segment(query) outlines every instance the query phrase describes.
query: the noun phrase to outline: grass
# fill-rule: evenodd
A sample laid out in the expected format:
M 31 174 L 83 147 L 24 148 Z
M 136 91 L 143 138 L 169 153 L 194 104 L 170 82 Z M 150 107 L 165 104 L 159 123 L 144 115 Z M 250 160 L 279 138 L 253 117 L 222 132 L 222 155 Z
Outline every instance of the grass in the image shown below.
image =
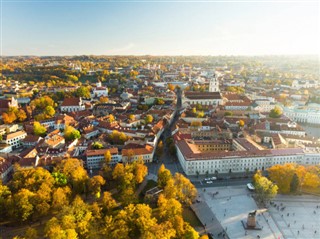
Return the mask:
M 190 224 L 191 226 L 195 228 L 196 227 L 202 227 L 202 225 L 200 221 L 193 211 L 192 211 L 190 207 L 186 207 L 188 208 L 183 208 L 183 213 L 182 213 L 184 220 Z

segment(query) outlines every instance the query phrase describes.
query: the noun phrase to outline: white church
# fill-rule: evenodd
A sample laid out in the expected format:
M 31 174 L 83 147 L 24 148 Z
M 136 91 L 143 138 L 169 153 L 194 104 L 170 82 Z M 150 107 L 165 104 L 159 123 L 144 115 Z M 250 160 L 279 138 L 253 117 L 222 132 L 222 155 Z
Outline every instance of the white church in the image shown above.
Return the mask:
M 91 95 L 92 98 L 97 97 L 107 97 L 108 95 L 108 89 L 107 87 L 103 87 L 101 82 L 99 80 L 96 84 L 96 85 L 95 89 L 94 87 Z
M 213 77 L 210 78 L 209 83 L 209 90 L 208 92 L 190 91 L 184 92 L 184 94 L 182 100 L 182 104 L 186 104 L 193 105 L 197 104 L 204 105 L 221 105 L 223 101 L 221 94 L 220 95 L 219 83 L 214 74 Z

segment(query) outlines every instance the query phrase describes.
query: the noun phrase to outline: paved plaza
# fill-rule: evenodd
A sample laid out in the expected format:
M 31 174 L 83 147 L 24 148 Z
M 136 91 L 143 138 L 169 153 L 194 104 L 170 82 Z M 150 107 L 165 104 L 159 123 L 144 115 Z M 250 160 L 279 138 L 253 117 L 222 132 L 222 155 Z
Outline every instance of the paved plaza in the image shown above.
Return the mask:
M 311 196 L 286 196 L 278 195 L 273 201 L 273 205 L 269 205 L 267 209 L 258 209 L 257 205 L 244 184 L 243 186 L 213 187 L 204 189 L 198 189 L 201 200 L 204 200 L 231 239 L 249 239 L 254 238 L 277 239 L 283 238 L 288 239 L 294 238 L 309 239 L 320 239 L 320 198 Z M 256 220 L 263 230 L 245 230 L 241 222 L 247 220 L 248 213 L 257 210 Z M 208 216 L 204 214 L 199 216 L 205 218 Z M 219 193 L 213 196 L 217 191 Z

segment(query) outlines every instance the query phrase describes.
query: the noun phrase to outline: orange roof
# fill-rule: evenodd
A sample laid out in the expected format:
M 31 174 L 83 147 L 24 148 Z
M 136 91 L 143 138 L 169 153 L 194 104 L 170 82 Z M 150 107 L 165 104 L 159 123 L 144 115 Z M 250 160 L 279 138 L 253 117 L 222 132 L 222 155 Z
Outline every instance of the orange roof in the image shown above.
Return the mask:
M 123 149 L 122 152 L 122 156 L 129 156 L 131 151 L 132 152 L 133 152 L 135 156 L 140 155 L 151 154 L 153 150 L 153 147 L 149 145 L 145 145 L 144 147 L 138 148 L 131 148 Z
M 86 152 L 86 156 L 94 156 L 103 155 L 107 152 L 105 151 L 110 151 L 111 154 L 118 154 L 118 148 L 114 147 L 114 148 L 103 149 L 95 150 L 87 150 Z
M 23 135 L 27 133 L 26 132 L 22 130 L 23 131 L 19 131 L 9 134 L 6 135 L 6 140 L 12 139 Z

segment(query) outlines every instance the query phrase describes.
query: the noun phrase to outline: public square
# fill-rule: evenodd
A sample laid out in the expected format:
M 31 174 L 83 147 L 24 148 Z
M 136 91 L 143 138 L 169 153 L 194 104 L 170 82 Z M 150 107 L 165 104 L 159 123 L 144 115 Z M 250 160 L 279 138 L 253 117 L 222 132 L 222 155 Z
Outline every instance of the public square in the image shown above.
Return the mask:
M 306 195 L 300 196 L 289 196 L 279 195 L 272 201 L 273 205 L 269 204 L 267 209 L 258 209 L 252 195 L 247 189 L 245 185 L 241 186 L 215 187 L 211 187 L 203 189 L 199 189 L 199 198 L 205 202 L 230 238 L 239 239 L 241 238 L 246 239 L 256 238 L 275 239 L 283 238 L 288 239 L 294 238 L 309 239 L 320 239 L 320 202 L 319 197 Z M 245 230 L 241 221 L 247 221 L 248 213 L 257 210 L 256 219 L 262 230 Z M 207 215 L 200 215 L 200 217 L 207 218 Z

